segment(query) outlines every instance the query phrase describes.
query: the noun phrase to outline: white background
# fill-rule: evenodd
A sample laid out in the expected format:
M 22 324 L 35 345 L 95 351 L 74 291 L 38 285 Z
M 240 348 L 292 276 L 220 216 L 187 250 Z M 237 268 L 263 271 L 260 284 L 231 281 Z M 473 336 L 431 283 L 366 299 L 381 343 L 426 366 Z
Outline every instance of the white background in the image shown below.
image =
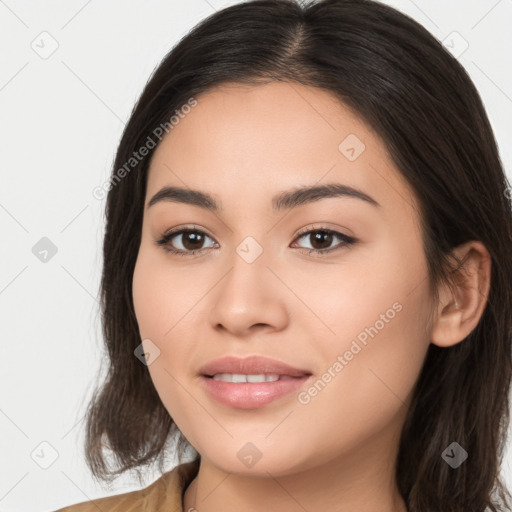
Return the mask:
M 236 3 L 210 0 L 164 1 L 37 1 L 6 0 L 0 2 L 0 93 L 2 141 L 0 204 L 1 234 L 0 296 L 2 356 L 0 360 L 0 511 L 49 511 L 73 503 L 139 488 L 134 479 L 124 475 L 109 490 L 94 483 L 83 459 L 83 411 L 94 386 L 104 352 L 101 341 L 97 299 L 101 269 L 104 200 L 95 200 L 91 191 L 107 179 L 124 123 L 150 74 L 170 48 L 199 21 L 219 8 Z M 512 71 L 510 51 L 512 44 L 512 0 L 434 0 L 395 0 L 385 2 L 414 17 L 441 41 L 456 30 L 455 49 L 461 51 L 465 40 L 470 46 L 458 59 L 466 67 L 482 96 L 498 140 L 503 161 L 509 177 L 512 160 Z M 32 248 L 42 237 L 50 238 L 58 252 L 44 264 L 32 252 Z M 47 51 L 55 39 L 58 49 L 44 60 L 30 45 L 44 45 Z M 512 454 L 508 454 L 504 467 L 508 485 L 512 487 Z M 51 463 L 53 450 L 58 458 L 45 470 L 34 461 Z M 159 476 L 155 471 L 147 474 L 146 486 Z

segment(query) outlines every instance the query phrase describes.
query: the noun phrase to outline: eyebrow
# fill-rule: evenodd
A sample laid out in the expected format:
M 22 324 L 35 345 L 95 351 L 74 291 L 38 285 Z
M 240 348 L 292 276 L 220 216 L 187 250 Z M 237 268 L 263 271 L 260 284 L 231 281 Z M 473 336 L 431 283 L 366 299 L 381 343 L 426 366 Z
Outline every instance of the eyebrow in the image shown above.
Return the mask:
M 373 206 L 378 207 L 382 206 L 376 200 L 362 191 L 349 186 L 336 183 L 331 183 L 318 186 L 307 186 L 287 191 L 281 192 L 272 198 L 272 209 L 276 212 L 290 209 L 326 198 L 342 197 L 355 198 L 362 200 Z M 207 193 L 202 191 L 172 186 L 166 186 L 157 192 L 150 200 L 147 205 L 148 208 L 161 201 L 168 201 L 178 203 L 183 203 L 200 207 L 213 212 L 218 212 L 223 209 L 221 204 L 214 197 Z

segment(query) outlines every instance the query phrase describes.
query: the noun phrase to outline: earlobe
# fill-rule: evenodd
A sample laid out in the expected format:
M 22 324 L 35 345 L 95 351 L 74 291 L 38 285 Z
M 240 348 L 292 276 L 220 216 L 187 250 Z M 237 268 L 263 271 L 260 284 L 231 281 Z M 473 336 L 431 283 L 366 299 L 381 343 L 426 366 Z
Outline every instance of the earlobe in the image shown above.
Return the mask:
M 461 265 L 457 265 L 452 275 L 452 286 L 443 283 L 439 291 L 439 302 L 431 334 L 431 343 L 441 347 L 447 347 L 463 341 L 476 327 L 486 306 L 490 288 L 491 268 L 491 258 L 485 246 L 480 241 L 470 241 L 456 248 L 452 253 L 461 261 Z

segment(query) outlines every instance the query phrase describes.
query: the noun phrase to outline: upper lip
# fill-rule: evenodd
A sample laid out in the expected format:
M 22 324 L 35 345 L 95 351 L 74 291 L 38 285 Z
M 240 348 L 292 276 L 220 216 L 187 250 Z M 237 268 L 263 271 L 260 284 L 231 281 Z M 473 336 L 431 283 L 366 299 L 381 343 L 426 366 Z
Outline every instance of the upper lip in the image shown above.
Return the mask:
M 199 373 L 206 376 L 211 376 L 224 373 L 233 374 L 260 375 L 258 374 L 273 374 L 284 375 L 294 377 L 299 377 L 312 375 L 310 371 L 293 367 L 277 360 L 259 356 L 253 356 L 245 358 L 241 358 L 229 356 L 213 360 L 200 368 Z

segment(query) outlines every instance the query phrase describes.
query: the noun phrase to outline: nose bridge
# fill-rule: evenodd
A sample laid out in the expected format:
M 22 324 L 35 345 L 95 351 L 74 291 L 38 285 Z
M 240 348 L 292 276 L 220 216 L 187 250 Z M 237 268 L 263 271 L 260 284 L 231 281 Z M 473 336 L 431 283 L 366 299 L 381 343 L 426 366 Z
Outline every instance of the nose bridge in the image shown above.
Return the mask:
M 247 236 L 234 248 L 234 252 L 228 259 L 230 270 L 220 282 L 211 313 L 211 320 L 213 325 L 223 325 L 227 330 L 242 332 L 256 324 L 267 324 L 280 329 L 287 318 L 286 308 L 281 294 L 277 293 L 275 276 L 268 269 L 270 253 L 253 236 Z
M 226 277 L 223 287 L 223 296 L 240 301 L 240 304 L 247 301 L 255 301 L 259 295 L 267 295 L 266 287 L 269 285 L 269 276 L 266 274 L 271 274 L 267 268 L 268 260 L 268 253 L 261 244 L 252 236 L 246 236 L 234 249 L 234 253 L 228 258 L 231 269 Z

